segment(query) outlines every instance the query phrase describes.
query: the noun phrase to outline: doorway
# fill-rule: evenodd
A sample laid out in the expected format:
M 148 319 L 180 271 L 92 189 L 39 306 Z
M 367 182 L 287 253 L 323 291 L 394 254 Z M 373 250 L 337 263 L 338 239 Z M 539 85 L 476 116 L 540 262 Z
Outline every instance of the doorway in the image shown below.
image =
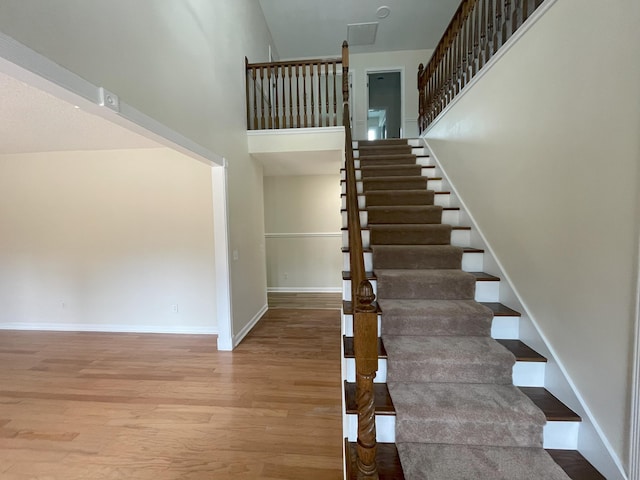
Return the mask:
M 367 126 L 367 140 L 373 140 L 391 138 L 401 138 L 403 133 L 402 122 L 402 84 L 401 71 L 384 71 L 380 72 L 367 72 L 368 99 Z

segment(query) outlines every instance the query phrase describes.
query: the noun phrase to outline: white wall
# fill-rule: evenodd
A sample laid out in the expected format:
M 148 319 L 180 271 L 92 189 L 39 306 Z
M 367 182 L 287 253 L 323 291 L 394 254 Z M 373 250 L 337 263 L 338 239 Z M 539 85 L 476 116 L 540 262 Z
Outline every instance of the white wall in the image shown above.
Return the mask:
M 367 71 L 403 70 L 403 77 L 402 82 L 404 90 L 405 99 L 403 107 L 404 138 L 414 138 L 418 136 L 417 118 L 418 114 L 418 101 L 417 78 L 418 67 L 420 63 L 426 64 L 434 51 L 430 49 L 425 50 L 413 50 L 359 54 L 350 54 L 350 62 L 349 69 L 353 74 L 353 90 L 355 97 L 353 105 L 354 110 L 352 114 L 354 118 L 353 126 L 354 132 L 354 139 L 367 139 Z
M 282 176 L 264 176 L 264 182 L 268 288 L 273 291 L 340 291 L 341 285 L 342 255 L 341 250 L 340 175 L 330 175 Z
M 87 2 L 80 0 L 61 0 L 54 2 L 7 0 L 0 5 L 0 31 L 12 37 L 93 83 L 104 87 L 120 96 L 123 101 L 205 147 L 225 157 L 228 163 L 230 249 L 238 251 L 238 260 L 231 260 L 233 331 L 237 333 L 250 323 L 266 304 L 266 285 L 261 168 L 247 153 L 244 81 L 244 55 L 254 62 L 267 60 L 268 46 L 273 43 L 258 2 L 250 0 L 218 1 L 193 0 L 185 2 L 132 2 L 128 0 L 115 0 L 107 2 Z
M 214 298 L 215 284 L 210 167 L 167 149 L 149 149 L 61 152 L 0 156 L 0 305 L 0 328 L 33 328 L 83 330 L 214 333 L 217 329 Z
M 497 256 L 531 314 L 550 343 L 618 457 L 627 465 L 630 416 L 630 387 L 639 222 L 640 104 L 640 59 L 638 55 L 640 12 L 638 1 L 601 2 L 594 0 L 566 0 L 555 3 L 521 40 L 428 131 L 426 137 Z

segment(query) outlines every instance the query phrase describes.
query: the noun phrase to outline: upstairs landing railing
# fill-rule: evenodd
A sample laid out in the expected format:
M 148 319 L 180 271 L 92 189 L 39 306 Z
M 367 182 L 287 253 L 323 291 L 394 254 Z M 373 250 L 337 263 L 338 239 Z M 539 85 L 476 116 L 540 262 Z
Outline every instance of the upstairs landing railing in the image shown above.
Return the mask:
M 440 41 L 426 67 L 420 64 L 418 73 L 419 111 L 418 121 L 420 132 L 424 131 L 456 96 L 543 2 L 543 0 L 463 0 Z
M 246 77 L 247 129 L 254 130 L 292 128 L 325 127 L 342 125 L 342 93 L 339 87 L 342 82 L 342 58 L 285 61 L 265 63 L 249 63 L 245 56 Z

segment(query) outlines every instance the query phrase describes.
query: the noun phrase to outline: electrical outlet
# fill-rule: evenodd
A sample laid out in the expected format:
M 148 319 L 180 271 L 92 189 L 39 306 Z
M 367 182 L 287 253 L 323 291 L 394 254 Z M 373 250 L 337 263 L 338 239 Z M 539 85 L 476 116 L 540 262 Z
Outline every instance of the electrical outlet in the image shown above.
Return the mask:
M 171 309 L 172 313 L 178 313 L 178 304 L 173 304 L 172 306 L 171 304 Z
M 240 258 L 239 257 L 238 250 L 233 250 L 232 254 L 233 256 L 233 260 L 236 261 Z

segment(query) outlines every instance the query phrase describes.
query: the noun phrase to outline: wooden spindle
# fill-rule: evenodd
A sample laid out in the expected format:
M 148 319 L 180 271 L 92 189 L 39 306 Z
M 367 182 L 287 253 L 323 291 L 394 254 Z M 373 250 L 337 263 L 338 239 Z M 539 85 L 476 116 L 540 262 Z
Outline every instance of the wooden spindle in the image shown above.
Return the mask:
M 495 50 L 494 47 L 494 17 L 493 0 L 488 0 L 487 19 L 487 37 L 485 55 L 485 61 L 488 61 L 492 56 Z
M 299 78 L 300 74 L 299 73 L 299 69 L 300 65 L 296 64 L 295 68 L 296 74 L 296 98 L 297 106 L 296 113 L 297 121 L 296 125 L 298 128 L 301 127 L 301 119 L 300 112 L 301 114 L 300 103 L 300 91 Z
M 337 86 L 336 82 L 337 70 L 337 62 L 334 61 L 333 64 L 333 125 L 337 127 Z
M 501 42 L 503 46 L 510 36 L 511 33 L 508 28 L 511 20 L 510 11 L 511 0 L 504 0 L 504 8 L 503 23 L 501 32 L 502 36 Z
M 480 25 L 479 16 L 481 7 L 480 2 L 476 1 L 474 6 L 473 13 L 473 35 L 472 60 L 472 70 L 471 75 L 473 79 L 477 72 L 480 67 L 480 62 L 479 45 L 480 41 L 479 34 Z
M 315 66 L 313 63 L 308 66 L 310 72 L 309 76 L 310 90 L 310 104 L 311 110 L 310 123 L 309 121 L 311 127 L 315 126 L 315 121 L 314 88 L 314 74 Z
M 486 0 L 481 0 L 480 11 L 479 10 L 480 22 L 479 28 L 480 36 L 479 48 L 478 61 L 479 65 L 478 66 L 479 69 L 483 67 L 487 60 L 486 50 L 487 46 L 486 44 L 487 40 L 487 29 L 486 18 L 487 14 L 486 9 Z
M 307 67 L 304 63 L 302 66 L 303 88 L 303 97 L 304 119 L 304 127 L 307 128 L 308 126 L 308 109 L 307 92 L 307 88 L 306 75 Z
M 274 67 L 274 82 L 273 82 L 275 101 L 275 128 L 278 129 L 280 128 L 280 114 L 279 97 L 278 93 L 279 85 L 279 67 Z
M 261 117 L 260 128 L 264 130 L 266 125 L 265 118 L 265 107 L 264 102 L 265 104 L 264 83 L 264 67 L 260 66 L 260 100 L 261 106 L 260 111 Z
M 253 92 L 254 114 L 254 131 L 259 129 L 258 115 L 258 111 L 257 88 L 257 81 L 256 77 L 257 75 L 255 67 L 252 67 L 251 70 L 252 74 L 253 86 Z
M 522 23 L 523 23 L 528 19 L 529 13 L 529 0 L 523 0 L 522 3 Z
M 522 23 L 521 18 L 521 8 L 522 0 L 514 0 L 512 5 L 511 26 L 511 34 L 513 35 Z
M 327 61 L 324 65 L 325 75 L 324 74 L 325 82 L 325 97 L 326 123 L 325 121 L 326 126 L 330 126 L 331 122 L 330 109 L 329 84 L 329 65 L 330 65 Z
M 501 45 L 500 42 L 501 37 L 502 15 L 502 0 L 496 0 L 495 22 L 494 26 L 493 47 L 493 54 L 497 51 Z
M 293 105 L 292 88 L 293 79 L 292 72 L 292 64 L 288 65 L 288 73 L 289 95 L 289 112 L 290 116 L 289 121 L 289 127 L 292 128 L 294 127 Z
M 268 95 L 267 99 L 268 109 L 268 128 L 271 129 L 273 128 L 273 119 L 272 100 L 272 96 L 271 73 L 271 68 L 270 66 L 266 68 L 267 70 L 267 87 Z

